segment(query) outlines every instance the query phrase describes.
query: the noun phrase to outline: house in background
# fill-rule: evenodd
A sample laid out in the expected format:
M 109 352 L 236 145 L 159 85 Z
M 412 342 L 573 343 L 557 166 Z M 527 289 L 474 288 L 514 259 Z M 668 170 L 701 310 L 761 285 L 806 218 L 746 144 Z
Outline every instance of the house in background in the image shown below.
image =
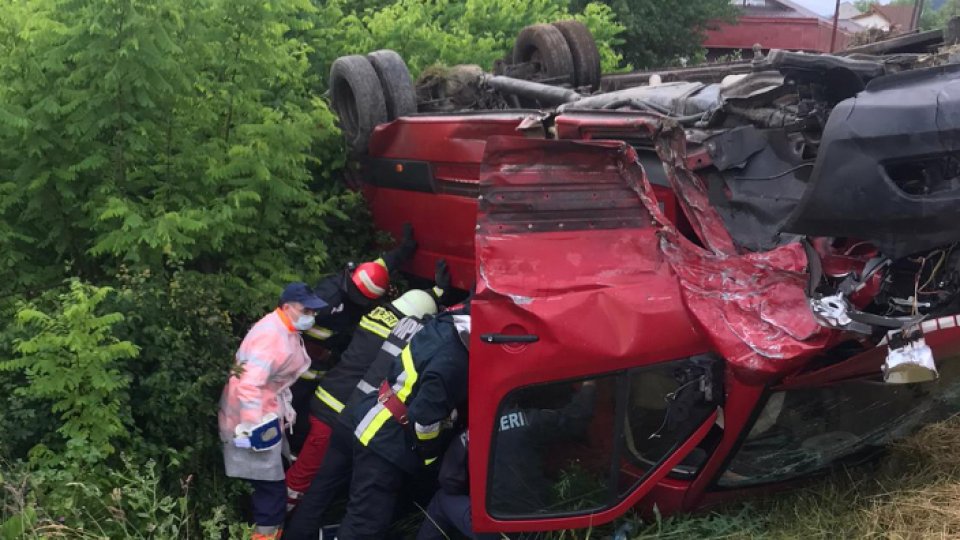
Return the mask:
M 718 22 L 708 30 L 704 46 L 708 51 L 708 59 L 715 59 L 741 50 L 748 56 L 754 44 L 758 44 L 765 52 L 773 48 L 813 52 L 830 52 L 833 25 L 832 20 L 821 16 L 791 0 L 730 0 L 739 10 L 737 19 L 734 23 Z M 851 21 L 844 21 L 839 25 L 834 50 L 843 50 L 850 41 L 850 36 L 863 28 Z
M 863 13 L 851 2 L 845 1 L 840 4 L 839 11 L 839 19 L 841 20 L 848 21 L 852 19 L 857 16 L 861 15 Z
M 886 5 L 872 4 L 867 11 L 849 18 L 849 20 L 866 29 L 875 29 L 894 34 L 904 33 L 914 30 L 916 25 L 913 20 L 913 6 L 903 5 Z M 840 18 L 844 18 L 843 11 Z

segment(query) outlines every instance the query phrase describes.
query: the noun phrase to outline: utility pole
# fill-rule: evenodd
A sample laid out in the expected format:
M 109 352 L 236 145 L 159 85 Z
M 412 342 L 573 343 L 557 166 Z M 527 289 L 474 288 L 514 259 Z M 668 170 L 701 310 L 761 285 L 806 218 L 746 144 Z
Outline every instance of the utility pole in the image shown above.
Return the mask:
M 839 19 L 839 11 L 841 0 L 836 0 L 835 12 L 834 14 L 832 35 L 831 36 L 830 53 L 835 52 L 836 38 L 837 38 Z
M 915 0 L 914 8 L 912 13 L 911 24 L 910 30 L 913 31 L 919 28 L 921 18 L 924 6 L 924 0 Z

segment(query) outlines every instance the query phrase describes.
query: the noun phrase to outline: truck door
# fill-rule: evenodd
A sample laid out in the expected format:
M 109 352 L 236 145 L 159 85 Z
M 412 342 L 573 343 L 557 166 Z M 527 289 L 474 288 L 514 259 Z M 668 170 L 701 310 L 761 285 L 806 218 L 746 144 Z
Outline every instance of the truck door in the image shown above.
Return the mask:
M 701 444 L 715 427 L 721 396 L 720 363 L 694 328 L 682 302 L 678 282 L 660 254 L 656 226 L 648 208 L 656 207 L 633 150 L 622 143 L 544 140 L 498 137 L 489 140 L 482 169 L 477 238 L 477 290 L 472 306 L 469 417 L 469 459 L 474 527 L 479 531 L 527 531 L 583 527 L 610 521 L 627 510 L 667 474 L 695 473 L 704 452 Z

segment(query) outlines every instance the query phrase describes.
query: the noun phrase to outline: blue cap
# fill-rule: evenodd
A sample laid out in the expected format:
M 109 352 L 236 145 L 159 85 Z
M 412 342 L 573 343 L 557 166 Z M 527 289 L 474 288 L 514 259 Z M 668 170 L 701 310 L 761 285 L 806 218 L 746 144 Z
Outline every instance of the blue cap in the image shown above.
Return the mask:
M 319 310 L 328 306 L 328 304 L 314 293 L 314 291 L 303 282 L 295 282 L 286 286 L 279 300 L 279 305 L 292 302 L 298 302 L 308 309 Z

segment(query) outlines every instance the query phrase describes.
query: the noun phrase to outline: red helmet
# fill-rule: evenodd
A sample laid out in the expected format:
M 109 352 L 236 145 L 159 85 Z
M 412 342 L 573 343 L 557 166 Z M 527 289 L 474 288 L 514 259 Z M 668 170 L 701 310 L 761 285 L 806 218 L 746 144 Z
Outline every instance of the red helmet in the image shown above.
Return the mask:
M 362 294 L 369 299 L 375 299 L 379 298 L 385 294 L 389 286 L 390 281 L 389 276 L 389 272 L 385 266 L 377 262 L 367 262 L 358 266 L 352 275 L 352 281 Z

